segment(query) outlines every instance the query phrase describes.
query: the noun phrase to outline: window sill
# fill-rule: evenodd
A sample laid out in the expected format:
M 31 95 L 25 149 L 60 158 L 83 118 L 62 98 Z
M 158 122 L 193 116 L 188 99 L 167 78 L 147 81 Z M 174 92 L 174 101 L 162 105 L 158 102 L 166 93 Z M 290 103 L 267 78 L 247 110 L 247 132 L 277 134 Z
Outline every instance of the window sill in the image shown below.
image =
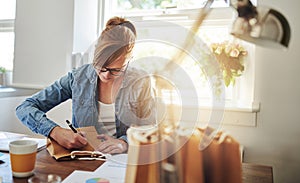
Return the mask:
M 223 113 L 223 117 L 220 124 L 227 125 L 245 126 L 252 127 L 256 127 L 257 123 L 257 112 L 259 112 L 259 110 L 248 109 L 234 108 L 225 108 Z M 211 110 L 209 109 L 202 109 L 204 108 L 200 109 L 200 113 L 198 122 L 201 124 L 206 124 L 210 121 L 211 117 Z
M 252 105 L 236 105 L 230 103 L 230 102 L 225 104 L 224 111 L 237 112 L 243 112 L 252 113 L 256 113 L 260 111 L 260 103 L 258 102 L 252 102 Z M 211 107 L 205 106 L 201 106 L 198 108 L 203 109 L 207 109 L 205 110 L 211 109 Z
M 23 96 L 29 96 L 39 91 L 38 89 L 30 89 L 24 88 L 10 87 L 0 86 L 0 98 L 14 97 Z
M 232 125 L 236 126 L 255 127 L 257 126 L 257 114 L 260 110 L 260 105 L 258 104 L 256 105 L 252 105 L 252 107 L 250 108 L 232 107 L 226 107 L 223 109 L 217 110 L 219 109 L 213 109 L 209 107 L 199 106 L 201 107 L 191 106 L 183 106 L 181 109 L 176 107 L 174 110 L 173 116 L 175 113 L 175 118 L 180 119 L 180 121 L 185 122 L 188 124 L 193 125 L 195 122 L 195 114 L 197 114 L 198 115 L 197 120 L 197 124 L 198 122 L 200 126 L 210 124 L 214 125 L 218 123 L 222 125 Z M 216 113 L 217 117 L 212 115 Z M 182 115 L 183 112 L 186 115 Z M 215 120 L 217 121 L 212 121 Z

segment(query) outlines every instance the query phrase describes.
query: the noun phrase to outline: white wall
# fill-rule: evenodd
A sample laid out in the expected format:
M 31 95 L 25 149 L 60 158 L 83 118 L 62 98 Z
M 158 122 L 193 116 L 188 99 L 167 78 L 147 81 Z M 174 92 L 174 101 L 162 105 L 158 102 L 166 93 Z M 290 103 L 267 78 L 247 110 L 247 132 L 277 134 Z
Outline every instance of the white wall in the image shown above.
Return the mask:
M 98 28 L 97 20 L 98 0 L 62 0 L 17 0 L 17 4 L 15 28 L 15 47 L 13 81 L 14 86 L 42 88 L 50 84 L 63 75 L 72 68 L 72 52 L 85 52 L 97 38 Z
M 65 74 L 68 68 L 68 64 L 71 65 L 71 57 L 73 46 L 73 34 L 74 4 L 73 0 L 22 0 L 17 0 L 16 18 L 15 25 L 15 44 L 14 61 L 13 84 L 18 86 L 33 87 L 41 88 L 50 84 L 59 77 Z
M 300 1 L 296 0 L 290 0 L 286 1 L 278 0 L 259 0 L 259 5 L 266 5 L 278 10 L 285 15 L 289 22 L 292 30 L 292 35 L 290 45 L 288 51 L 277 50 L 273 50 L 261 47 L 257 48 L 256 63 L 256 77 L 255 100 L 261 102 L 261 109 L 258 115 L 257 127 L 252 127 L 224 126 L 224 128 L 232 133 L 245 147 L 245 161 L 249 162 L 269 165 L 273 166 L 274 180 L 275 183 L 293 183 L 300 182 L 300 126 L 300 86 L 299 82 L 300 66 L 300 20 L 299 22 L 300 13 L 299 9 L 300 5 Z
M 97 26 L 98 26 L 97 20 L 98 16 L 97 9 L 98 11 L 98 0 L 88 0 L 90 1 L 82 0 L 74 0 L 75 9 L 74 12 L 74 37 L 73 52 L 86 52 L 93 42 L 97 39 L 98 35 L 98 30 Z

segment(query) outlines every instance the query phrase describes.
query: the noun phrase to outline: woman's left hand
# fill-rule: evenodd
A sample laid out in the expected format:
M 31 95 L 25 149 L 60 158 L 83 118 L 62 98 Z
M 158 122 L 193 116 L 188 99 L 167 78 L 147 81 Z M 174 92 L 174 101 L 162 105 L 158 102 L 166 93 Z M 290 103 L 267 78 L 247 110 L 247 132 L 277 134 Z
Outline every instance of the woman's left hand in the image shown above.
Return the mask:
M 105 134 L 100 134 L 102 135 L 98 135 L 97 138 L 103 140 L 96 150 L 97 150 L 103 153 L 114 154 L 124 153 L 127 152 L 128 148 L 128 144 L 123 140 L 114 138 L 110 136 Z

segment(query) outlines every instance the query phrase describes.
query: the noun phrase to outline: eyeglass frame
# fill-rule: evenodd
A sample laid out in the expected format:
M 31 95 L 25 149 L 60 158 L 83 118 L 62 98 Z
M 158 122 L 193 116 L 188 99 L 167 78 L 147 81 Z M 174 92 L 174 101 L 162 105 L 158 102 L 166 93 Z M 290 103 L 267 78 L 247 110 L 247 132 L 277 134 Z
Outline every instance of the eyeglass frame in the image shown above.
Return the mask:
M 126 72 L 127 69 L 130 61 L 131 61 L 133 57 L 131 57 L 126 60 L 130 60 L 127 63 L 120 68 L 111 68 L 103 67 L 99 69 L 99 68 L 94 67 L 94 68 L 99 75 L 102 72 L 106 72 L 108 71 L 111 75 L 116 76 L 120 76 L 125 72 Z M 113 72 L 117 72 L 119 74 L 114 74 Z M 124 67 L 126 68 L 122 70 L 123 67 Z

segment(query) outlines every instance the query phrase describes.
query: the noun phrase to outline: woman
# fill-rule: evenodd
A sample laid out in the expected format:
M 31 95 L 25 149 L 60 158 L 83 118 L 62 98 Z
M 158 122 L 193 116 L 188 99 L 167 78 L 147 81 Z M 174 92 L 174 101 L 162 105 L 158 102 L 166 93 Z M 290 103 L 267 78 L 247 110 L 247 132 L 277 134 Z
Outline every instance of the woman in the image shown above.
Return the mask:
M 113 17 L 107 22 L 106 27 L 101 34 L 95 48 L 93 63 L 84 65 L 70 72 L 48 87 L 29 98 L 16 108 L 16 114 L 19 119 L 34 132 L 41 134 L 56 141 L 61 145 L 68 149 L 81 148 L 87 144 L 87 140 L 83 135 L 61 127 L 46 116 L 46 112 L 68 99 L 72 99 L 72 122 L 75 127 L 95 126 L 99 134 L 99 138 L 104 140 L 97 149 L 102 152 L 113 154 L 126 152 L 128 148 L 126 132 L 129 126 L 135 123 L 154 123 L 154 114 L 152 111 L 154 104 L 149 78 L 143 72 L 133 68 L 128 67 L 136 36 L 136 29 L 132 23 L 120 17 Z

